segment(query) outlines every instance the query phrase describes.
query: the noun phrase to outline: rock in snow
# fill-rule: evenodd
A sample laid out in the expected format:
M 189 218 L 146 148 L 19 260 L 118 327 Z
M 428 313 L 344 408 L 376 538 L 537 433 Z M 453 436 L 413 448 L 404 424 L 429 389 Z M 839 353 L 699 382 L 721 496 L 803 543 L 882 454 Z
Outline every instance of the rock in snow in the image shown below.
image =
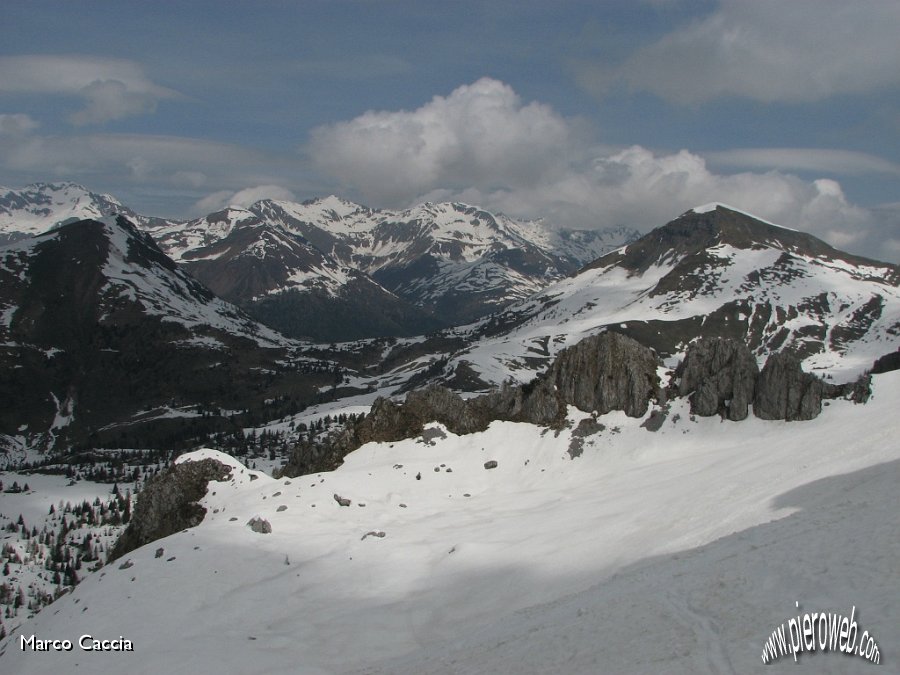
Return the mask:
M 232 469 L 215 459 L 206 458 L 201 460 L 176 464 L 150 479 L 139 494 L 130 523 L 116 544 L 110 555 L 111 561 L 139 547 L 189 527 L 194 527 L 202 521 L 207 510 L 197 502 L 206 494 L 208 482 L 212 480 L 221 481 L 230 479 Z

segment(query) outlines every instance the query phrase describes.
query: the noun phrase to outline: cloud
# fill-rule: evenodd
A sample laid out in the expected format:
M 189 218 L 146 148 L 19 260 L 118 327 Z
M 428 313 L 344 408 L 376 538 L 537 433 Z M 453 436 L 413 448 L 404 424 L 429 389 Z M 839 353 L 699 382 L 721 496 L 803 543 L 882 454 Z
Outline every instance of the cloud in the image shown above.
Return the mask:
M 69 121 L 76 125 L 99 124 L 109 121 L 153 112 L 160 100 L 177 97 L 179 93 L 154 83 L 144 75 L 142 68 L 134 62 L 120 59 L 78 56 L 32 55 L 0 57 L 0 92 L 7 93 L 75 96 L 85 100 L 85 108 L 70 115 Z
M 250 184 L 271 184 L 285 167 L 278 158 L 242 146 L 183 137 L 128 134 L 95 134 L 63 136 L 29 134 L 9 135 L 0 134 L 0 171 L 8 175 L 18 175 L 43 180 L 49 177 L 69 179 L 79 175 L 79 180 L 88 181 L 94 176 L 120 183 L 126 181 L 148 185 L 197 188 L 205 186 L 238 189 Z
M 834 95 L 866 93 L 900 86 L 900 43 L 896 36 L 900 18 L 900 3 L 889 0 L 857 0 L 850 4 L 842 0 L 722 0 L 716 11 L 671 32 L 655 43 L 640 49 L 614 68 L 585 62 L 576 67 L 577 79 L 586 89 L 602 96 L 619 83 L 634 91 L 647 91 L 678 104 L 696 104 L 724 96 L 738 96 L 760 101 L 796 103 L 819 101 Z
M 796 148 L 756 148 L 754 149 L 737 149 L 704 153 L 707 159 L 721 165 L 744 168 L 810 171 L 846 175 L 885 174 L 900 175 L 900 165 L 870 154 L 854 151 L 826 149 Z
M 543 218 L 553 223 L 590 228 L 624 224 L 645 230 L 662 224 L 694 206 L 714 201 L 724 202 L 778 223 L 808 231 L 834 244 L 877 256 L 882 253 L 877 242 L 891 231 L 900 236 L 899 219 L 853 204 L 833 178 L 804 179 L 788 171 L 793 169 L 826 173 L 897 173 L 896 165 L 868 154 L 840 150 L 762 149 L 713 154 L 719 163 L 766 170 L 729 173 L 713 171 L 703 156 L 686 150 L 658 153 L 640 145 L 609 150 L 592 143 L 579 124 L 538 103 L 524 104 L 508 85 L 485 78 L 412 111 L 370 112 L 348 121 L 315 129 L 308 151 L 318 167 L 343 181 L 345 189 L 363 195 L 371 205 L 394 207 L 424 201 L 459 200 L 518 217 Z
M 28 115 L 24 114 L 0 114 L 0 135 L 21 136 L 26 134 L 38 128 L 39 124 Z
M 437 96 L 415 111 L 383 112 L 370 111 L 350 121 L 318 127 L 312 131 L 308 150 L 315 165 L 321 170 L 354 187 L 367 197 L 390 203 L 406 201 L 436 187 L 461 189 L 472 184 L 483 185 L 496 184 L 536 185 L 567 162 L 566 156 L 577 150 L 578 126 L 564 119 L 549 107 L 538 103 L 523 104 L 511 87 L 496 80 L 484 78 L 472 84 L 459 87 L 446 97 Z
M 250 188 L 246 188 L 235 192 L 225 190 L 213 193 L 196 202 L 192 209 L 194 215 L 200 216 L 223 209 L 228 206 L 237 206 L 246 208 L 259 201 L 266 199 L 292 201 L 296 200 L 295 194 L 286 188 L 276 185 L 262 185 Z

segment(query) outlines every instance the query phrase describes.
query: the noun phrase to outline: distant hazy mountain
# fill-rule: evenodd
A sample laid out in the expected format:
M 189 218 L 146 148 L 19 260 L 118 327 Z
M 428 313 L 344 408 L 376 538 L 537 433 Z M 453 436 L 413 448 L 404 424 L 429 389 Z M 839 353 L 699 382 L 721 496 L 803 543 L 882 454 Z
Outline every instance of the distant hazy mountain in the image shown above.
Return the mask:
M 637 232 L 624 228 L 596 231 L 555 230 L 538 221 L 517 221 L 468 205 L 456 203 L 424 204 L 402 211 L 373 210 L 333 197 L 301 203 L 264 201 L 254 205 L 251 210 L 303 236 L 317 248 L 343 264 L 366 273 L 390 291 L 433 314 L 449 326 L 470 321 L 530 295 L 599 256 L 637 237 Z

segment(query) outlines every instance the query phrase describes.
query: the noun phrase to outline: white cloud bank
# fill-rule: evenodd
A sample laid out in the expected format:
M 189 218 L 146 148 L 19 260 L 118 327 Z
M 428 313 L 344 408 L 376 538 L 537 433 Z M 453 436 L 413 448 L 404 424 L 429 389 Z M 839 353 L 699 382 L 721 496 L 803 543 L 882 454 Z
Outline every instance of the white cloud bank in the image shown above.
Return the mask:
M 202 216 L 220 210 L 228 206 L 236 206 L 246 208 L 259 201 L 266 199 L 292 201 L 296 201 L 296 195 L 286 188 L 276 185 L 261 185 L 256 187 L 246 188 L 235 192 L 226 190 L 213 193 L 196 202 L 192 209 L 193 215 Z
M 893 0 L 723 0 L 714 12 L 671 32 L 657 42 L 642 48 L 616 67 L 582 62 L 576 69 L 579 82 L 588 90 L 603 96 L 611 87 L 621 83 L 633 91 L 647 91 L 678 104 L 697 104 L 722 96 L 738 96 L 765 102 L 808 103 L 841 94 L 856 94 L 900 87 L 900 41 L 896 38 L 900 21 L 900 3 Z
M 0 93 L 15 94 L 46 94 L 79 97 L 84 100 L 84 108 L 72 114 L 68 121 L 78 126 L 102 123 L 131 116 L 152 113 L 160 100 L 177 97 L 179 93 L 154 83 L 146 77 L 139 65 L 128 60 L 96 57 L 52 55 L 0 56 Z
M 645 228 L 658 226 L 693 206 L 713 201 L 726 202 L 770 220 L 816 234 L 835 245 L 878 255 L 877 239 L 886 239 L 885 222 L 892 224 L 895 236 L 900 235 L 894 210 L 887 217 L 849 202 L 839 183 L 831 178 L 804 180 L 777 167 L 831 171 L 847 163 L 847 173 L 895 172 L 894 164 L 859 152 L 780 149 L 736 152 L 718 159 L 768 171 L 719 174 L 709 168 L 704 157 L 686 150 L 674 153 L 658 153 L 640 146 L 611 150 L 592 146 L 579 122 L 565 119 L 545 104 L 523 102 L 507 84 L 485 78 L 431 101 L 413 111 L 369 112 L 349 121 L 314 129 L 308 151 L 315 164 L 376 206 L 401 206 L 423 200 L 460 200 L 521 217 L 540 217 L 570 226 L 593 227 L 622 224 Z
M 368 112 L 350 121 L 318 127 L 312 131 L 309 151 L 316 166 L 376 201 L 394 203 L 407 201 L 437 187 L 459 189 L 474 185 L 537 185 L 565 165 L 567 156 L 576 148 L 577 134 L 573 125 L 545 105 L 537 103 L 523 104 L 511 87 L 494 79 L 484 78 L 472 84 L 459 87 L 446 97 L 436 96 L 430 102 L 414 111 Z

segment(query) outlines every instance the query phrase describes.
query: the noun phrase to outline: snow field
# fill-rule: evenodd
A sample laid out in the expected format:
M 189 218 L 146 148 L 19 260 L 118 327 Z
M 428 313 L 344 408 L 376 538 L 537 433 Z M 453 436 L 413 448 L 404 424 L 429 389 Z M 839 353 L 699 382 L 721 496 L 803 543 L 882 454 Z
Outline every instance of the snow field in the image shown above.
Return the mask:
M 865 406 L 837 400 L 812 422 L 692 420 L 683 400 L 674 404 L 661 431 L 649 432 L 619 412 L 597 418 L 606 429 L 586 439 L 583 455 L 572 460 L 567 453 L 572 430 L 559 433 L 524 424 L 495 422 L 486 432 L 458 437 L 435 425 L 422 438 L 361 447 L 335 472 L 276 481 L 209 450 L 193 456 L 216 456 L 234 465 L 233 480 L 212 484 L 204 501 L 209 513 L 201 525 L 138 550 L 91 577 L 21 630 L 45 637 L 92 635 L 133 639 L 137 654 L 92 655 L 91 672 L 151 672 L 192 667 L 198 672 L 411 672 L 597 672 L 598 664 L 617 664 L 616 672 L 675 672 L 747 672 L 737 664 L 757 663 L 765 636 L 792 612 L 794 598 L 813 610 L 816 599 L 853 599 L 885 652 L 900 641 L 887 585 L 899 577 L 876 546 L 886 527 L 896 533 L 896 493 L 875 489 L 865 509 L 851 500 L 858 545 L 831 550 L 832 538 L 843 541 L 851 528 L 831 512 L 860 491 L 841 487 L 855 473 L 900 460 L 892 414 L 900 397 L 900 376 L 894 373 L 876 377 L 874 398 Z M 24 654 L 6 642 L 3 658 L 14 672 L 44 672 L 44 667 L 70 667 L 85 654 Z M 742 604 L 754 606 L 727 640 L 715 634 L 724 614 L 740 616 Z M 847 665 L 836 654 L 807 659 L 825 671 Z M 246 523 L 255 516 L 271 522 L 272 534 L 253 533 Z M 855 579 L 822 577 L 828 568 L 856 573 Z M 817 481 L 840 486 L 832 491 L 809 488 Z M 621 638 L 627 658 L 604 635 Z M 653 645 L 640 640 L 641 630 L 653 634 Z M 772 549 L 773 559 L 749 551 Z M 631 626 L 637 633 L 623 636 L 621 626 Z M 339 507 L 334 494 L 353 502 Z M 571 410 L 573 424 L 585 415 Z M 811 568 L 804 547 L 815 556 Z

